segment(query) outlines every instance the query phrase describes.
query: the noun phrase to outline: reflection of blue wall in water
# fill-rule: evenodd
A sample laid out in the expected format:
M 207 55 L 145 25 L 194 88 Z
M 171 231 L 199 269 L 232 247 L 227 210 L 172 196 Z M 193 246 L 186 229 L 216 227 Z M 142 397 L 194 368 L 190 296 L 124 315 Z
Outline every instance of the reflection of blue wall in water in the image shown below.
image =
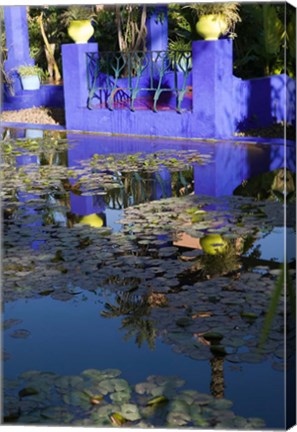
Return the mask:
M 218 143 L 206 142 L 181 141 L 154 139 L 137 139 L 125 137 L 110 137 L 95 135 L 82 135 L 68 134 L 68 139 L 76 143 L 69 149 L 68 156 L 69 166 L 75 165 L 80 161 L 90 158 L 95 154 L 122 153 L 126 154 L 140 152 L 151 153 L 163 150 L 178 150 L 194 149 L 203 154 L 212 156 L 212 162 L 208 163 L 203 166 L 196 164 L 194 170 L 195 193 L 216 196 L 231 195 L 236 187 L 249 178 L 285 166 L 285 149 L 283 145 L 275 144 L 255 144 L 227 142 Z M 97 213 L 102 211 L 93 204 L 93 197 L 79 197 L 71 194 L 72 211 L 81 214 Z M 287 167 L 294 172 L 296 167 L 295 147 L 291 145 L 286 148 Z M 167 170 L 162 170 L 161 174 L 166 192 L 170 196 L 169 188 L 170 176 Z M 156 182 L 156 198 L 162 197 L 162 186 Z
M 163 168 L 157 173 L 152 174 L 155 181 L 154 180 L 154 185 L 151 199 L 156 199 L 167 198 L 172 196 L 171 175 L 167 168 Z
M 105 208 L 105 203 L 102 197 L 75 195 L 77 194 L 70 193 L 70 198 L 71 210 L 72 212 L 81 216 L 89 215 L 94 213 L 98 214 L 104 212 Z
M 34 232 L 34 228 L 42 226 L 43 222 L 42 219 L 42 215 L 36 211 L 35 207 L 30 206 L 29 201 L 39 199 L 39 195 L 31 193 L 24 192 L 18 191 L 18 201 L 24 203 L 25 213 L 22 218 L 28 216 L 32 216 L 36 218 L 28 223 L 27 224 L 25 218 L 23 224 L 31 228 L 32 232 Z M 34 164 L 39 165 L 39 160 L 38 156 L 34 155 L 28 155 L 20 155 L 16 156 L 16 167 L 20 167 L 25 166 L 30 164 Z M 41 244 L 45 241 L 39 240 L 34 240 L 31 244 L 32 249 L 37 250 Z M 36 239 L 38 236 L 36 232 Z
M 203 194 L 215 196 L 228 195 L 232 194 L 234 189 L 241 184 L 243 180 L 246 180 L 254 176 L 279 168 L 283 168 L 285 164 L 284 146 L 280 145 L 270 145 L 222 143 L 220 144 L 208 144 L 212 147 L 213 155 L 213 163 L 203 166 L 197 166 L 194 171 L 195 189 L 195 194 Z M 289 146 L 286 148 L 287 160 L 287 167 L 294 172 L 296 168 L 295 151 L 295 146 Z

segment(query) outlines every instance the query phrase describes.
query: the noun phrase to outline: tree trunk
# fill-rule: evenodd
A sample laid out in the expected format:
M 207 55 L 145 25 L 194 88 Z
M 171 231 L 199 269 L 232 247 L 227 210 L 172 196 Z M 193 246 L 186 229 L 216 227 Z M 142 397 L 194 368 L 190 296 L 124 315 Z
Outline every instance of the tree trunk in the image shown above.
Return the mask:
M 61 81 L 61 75 L 60 73 L 56 62 L 54 56 L 51 46 L 49 43 L 44 29 L 43 22 L 42 17 L 43 19 L 43 14 L 42 12 L 38 18 L 38 21 L 43 39 L 46 47 L 46 58 L 51 60 L 49 65 L 49 61 L 48 63 L 48 69 L 53 68 L 54 76 L 54 81 L 57 82 Z
M 53 59 L 55 48 L 55 44 L 49 44 L 51 49 L 51 52 L 49 52 L 46 45 L 44 47 L 46 58 L 48 66 L 48 71 L 50 80 L 53 81 L 54 79 L 54 66 Z

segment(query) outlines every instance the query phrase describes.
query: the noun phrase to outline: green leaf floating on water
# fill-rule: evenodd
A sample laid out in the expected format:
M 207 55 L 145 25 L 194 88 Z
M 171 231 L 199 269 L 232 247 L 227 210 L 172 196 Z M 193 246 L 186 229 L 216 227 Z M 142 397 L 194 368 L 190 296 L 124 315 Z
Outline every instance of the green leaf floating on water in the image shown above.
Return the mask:
M 252 312 L 242 312 L 241 315 L 242 318 L 244 318 L 252 320 L 256 319 L 258 316 L 258 315 Z
M 107 371 L 101 371 L 94 369 L 90 369 L 78 376 L 61 376 L 47 372 L 30 371 L 23 373 L 13 385 L 9 385 L 10 380 L 5 380 L 4 387 L 5 421 L 9 423 L 31 424 L 76 425 L 99 427 L 114 425 L 115 426 L 125 426 L 132 422 L 134 427 L 158 427 L 195 426 L 207 428 L 228 423 L 229 419 L 236 419 L 232 426 L 246 425 L 251 428 L 259 425 L 264 426 L 260 419 L 237 417 L 230 409 L 232 402 L 225 399 L 217 399 L 210 395 L 191 390 L 179 391 L 175 389 L 185 383 L 178 377 L 167 377 L 154 375 L 147 377 L 147 382 L 137 384 L 134 388 L 124 381 L 116 378 L 110 378 L 113 387 L 117 384 L 125 382 L 129 389 L 124 391 L 117 391 L 104 398 L 100 393 L 98 377 L 106 376 Z M 164 393 L 151 398 L 144 394 L 153 391 L 152 386 L 159 391 L 163 389 Z M 168 387 L 175 387 L 174 393 L 166 398 Z M 122 397 L 129 396 L 134 403 L 125 402 Z M 25 386 L 24 382 L 29 381 L 30 385 Z M 108 381 L 107 377 L 102 381 Z M 151 385 L 147 388 L 145 384 Z
M 203 335 L 204 339 L 205 339 L 211 342 L 218 341 L 220 341 L 223 337 L 224 336 L 220 333 L 216 332 L 208 332 L 204 334 Z
M 182 317 L 176 320 L 176 324 L 181 327 L 186 327 L 191 325 L 192 323 L 193 325 L 193 320 L 187 317 Z
M 141 416 L 139 412 L 138 406 L 134 404 L 123 404 L 121 408 L 121 413 L 125 419 L 126 418 L 127 420 L 134 421 L 138 420 L 142 417 Z
M 158 396 L 151 399 L 145 404 L 148 406 L 154 406 L 169 402 L 168 401 L 168 400 L 165 396 L 161 395 L 162 396 Z
M 113 424 L 117 426 L 121 426 L 128 421 L 128 420 L 119 413 L 115 412 L 116 413 L 112 413 L 109 417 L 112 423 Z
M 31 387 L 27 387 L 22 389 L 21 389 L 18 394 L 19 394 L 19 397 L 22 398 L 29 396 L 36 395 L 39 393 L 35 388 Z

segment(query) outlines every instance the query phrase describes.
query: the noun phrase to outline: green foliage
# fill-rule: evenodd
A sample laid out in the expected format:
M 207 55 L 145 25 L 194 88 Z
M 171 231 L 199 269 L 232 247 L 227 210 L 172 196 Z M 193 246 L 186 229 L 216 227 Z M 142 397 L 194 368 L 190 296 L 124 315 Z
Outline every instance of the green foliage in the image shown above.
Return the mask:
M 292 58 L 287 57 L 287 68 L 286 73 L 294 77 L 295 72 L 295 65 L 294 61 L 295 49 L 295 9 L 287 7 L 285 10 L 285 5 L 280 5 L 269 3 L 265 4 L 242 4 L 241 9 L 242 22 L 238 25 L 237 29 L 238 37 L 235 41 L 234 45 L 235 57 L 235 71 L 237 75 L 243 78 L 250 78 L 271 75 L 285 72 L 285 66 L 286 50 Z M 285 31 L 285 14 L 288 13 L 286 18 L 288 23 L 287 31 Z M 293 57 L 290 53 L 294 52 Z
M 209 15 L 209 14 L 220 15 L 223 17 L 227 25 L 228 31 L 233 32 L 235 27 L 236 23 L 241 21 L 241 18 L 239 14 L 239 3 L 235 2 L 229 2 L 215 3 L 209 2 L 211 3 L 192 3 L 188 5 L 184 6 L 184 8 L 189 8 L 194 14 L 198 19 L 202 16 Z
M 94 34 L 94 38 L 96 41 L 100 41 L 100 49 L 103 51 L 118 51 L 119 47 L 118 46 L 117 35 L 115 23 L 115 12 L 113 6 L 104 5 L 104 8 L 97 12 L 97 13 L 93 19 Z
M 28 14 L 28 24 L 30 48 L 30 54 L 44 71 L 46 71 L 48 66 L 45 52 L 44 41 L 42 37 L 38 20 L 42 12 L 42 19 L 46 35 L 50 44 L 55 44 L 55 56 L 59 69 L 62 70 L 61 48 L 61 44 L 70 42 L 70 38 L 68 37 L 67 30 L 62 21 L 62 16 L 65 11 L 65 7 L 50 6 L 46 7 L 30 7 Z
M 18 71 L 19 75 L 25 77 L 23 76 L 27 76 L 38 75 L 40 78 L 43 72 L 42 69 L 35 65 L 21 65 L 20 67 L 19 65 Z
M 68 7 L 66 11 L 64 11 L 61 17 L 64 25 L 67 26 L 69 25 L 71 21 L 78 20 L 91 20 L 95 15 L 94 11 L 92 6 L 85 6 L 73 5 L 69 7 Z
M 174 40 L 180 38 L 188 42 L 197 39 L 198 35 L 195 27 L 197 19 L 193 15 L 189 8 L 185 8 L 179 4 L 168 4 L 168 15 L 169 39 Z

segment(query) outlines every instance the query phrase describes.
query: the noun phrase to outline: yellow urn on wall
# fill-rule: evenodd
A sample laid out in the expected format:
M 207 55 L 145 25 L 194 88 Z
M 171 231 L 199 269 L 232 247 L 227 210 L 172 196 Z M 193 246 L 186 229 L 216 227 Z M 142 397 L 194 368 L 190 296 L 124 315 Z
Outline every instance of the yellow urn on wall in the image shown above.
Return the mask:
M 90 20 L 73 20 L 75 21 L 71 21 L 69 26 L 67 30 L 68 34 L 75 43 L 87 43 L 94 33 L 94 29 L 92 25 Z
M 207 14 L 209 15 L 204 15 L 200 17 L 196 25 L 196 30 L 198 34 L 206 40 L 217 40 L 220 35 L 225 35 L 228 29 L 228 26 L 224 17 L 220 14 Z

